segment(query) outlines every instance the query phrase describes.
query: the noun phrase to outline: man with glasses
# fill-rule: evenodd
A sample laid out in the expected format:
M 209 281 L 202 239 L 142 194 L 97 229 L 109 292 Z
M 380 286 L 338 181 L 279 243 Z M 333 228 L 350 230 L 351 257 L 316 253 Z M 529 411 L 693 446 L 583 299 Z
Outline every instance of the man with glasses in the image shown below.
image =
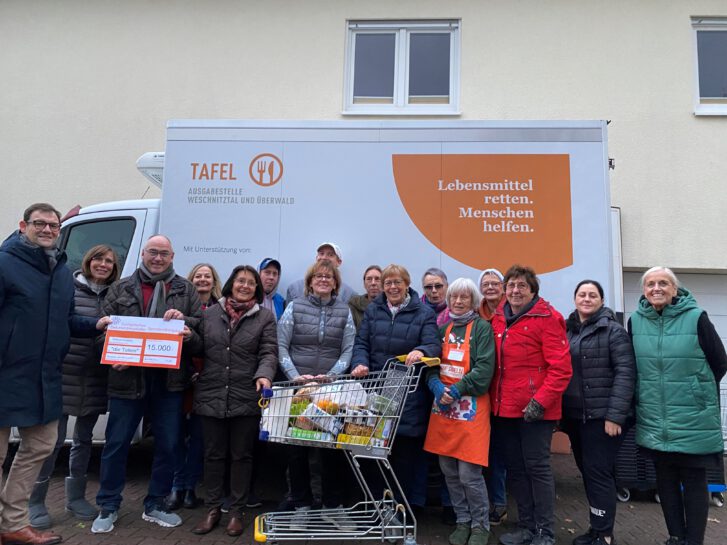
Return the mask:
M 66 266 L 66 254 L 55 247 L 60 231 L 60 213 L 48 203 L 36 203 L 26 209 L 17 231 L 5 240 L 0 248 L 0 394 L 0 467 L 6 457 L 11 426 L 17 426 L 22 440 L 4 486 L 0 475 L 0 543 L 50 545 L 61 541 L 61 537 L 53 533 L 37 531 L 29 525 L 28 502 L 33 485 L 45 460 L 53 450 L 57 438 L 58 420 L 62 413 L 61 364 L 67 352 L 71 333 L 79 337 L 94 337 L 107 321 L 78 316 L 74 312 L 74 285 L 71 272 Z
M 192 359 L 187 350 L 183 350 L 179 370 L 112 365 L 108 380 L 109 413 L 100 470 L 100 487 L 96 501 L 101 510 L 91 529 L 93 533 L 105 533 L 113 530 L 122 499 L 129 445 L 144 414 L 150 414 L 154 439 L 154 457 L 147 495 L 144 500 L 142 519 L 166 527 L 180 526 L 182 520 L 178 515 L 168 510 L 165 500 L 171 490 L 175 465 L 176 450 L 180 439 L 183 392 L 187 384 Z M 106 315 L 149 317 L 168 319 L 183 319 L 188 327 L 196 330 L 201 318 L 201 302 L 193 285 L 183 277 L 176 274 L 173 267 L 174 252 L 170 240 L 162 235 L 155 235 L 148 240 L 142 252 L 142 264 L 132 275 L 117 282 L 109 290 L 102 309 Z

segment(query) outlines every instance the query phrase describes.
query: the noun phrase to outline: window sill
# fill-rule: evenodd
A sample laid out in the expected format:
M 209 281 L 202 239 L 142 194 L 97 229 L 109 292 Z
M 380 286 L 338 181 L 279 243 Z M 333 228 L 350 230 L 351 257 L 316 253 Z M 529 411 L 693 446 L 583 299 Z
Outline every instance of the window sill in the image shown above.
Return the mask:
M 695 116 L 727 116 L 727 104 L 699 104 L 695 106 L 694 113 Z
M 450 116 L 450 117 L 463 115 L 461 111 L 457 109 L 449 109 L 422 107 L 410 108 L 398 108 L 394 107 L 380 108 L 364 107 L 366 108 L 354 108 L 341 111 L 341 115 L 348 116 Z

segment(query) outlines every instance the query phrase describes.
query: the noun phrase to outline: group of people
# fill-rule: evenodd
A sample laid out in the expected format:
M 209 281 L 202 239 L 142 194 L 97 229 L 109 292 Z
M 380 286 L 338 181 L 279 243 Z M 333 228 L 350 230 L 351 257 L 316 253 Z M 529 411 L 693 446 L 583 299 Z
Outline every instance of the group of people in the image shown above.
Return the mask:
M 357 379 L 382 369 L 389 358 L 405 354 L 405 365 L 419 365 L 423 357 L 440 357 L 441 365 L 423 368 L 418 388 L 407 397 L 390 460 L 408 502 L 415 509 L 425 504 L 429 461 L 436 455 L 446 485 L 442 493 L 456 515 L 450 545 L 487 545 L 491 527 L 507 518 L 506 480 L 517 507 L 517 529 L 499 536 L 501 545 L 553 545 L 555 488 L 550 459 L 551 436 L 556 427 L 568 434 L 589 502 L 589 531 L 573 540 L 574 545 L 615 545 L 616 488 L 615 459 L 625 434 L 635 425 L 636 442 L 655 464 L 658 490 L 671 545 L 702 545 L 708 510 L 706 470 L 719 465 L 723 450 L 719 405 L 719 383 L 727 370 L 727 355 L 713 324 L 669 268 L 655 267 L 643 273 L 639 306 L 624 329 L 605 303 L 603 286 L 596 280 L 583 280 L 574 288 L 574 310 L 566 320 L 541 294 L 534 269 L 515 264 L 503 274 L 494 268 L 484 270 L 476 282 L 465 277 L 449 282 L 443 270 L 431 268 L 422 275 L 423 296 L 418 294 L 404 265 L 370 266 L 363 273 L 364 294 L 359 295 L 341 279 L 342 250 L 332 241 L 321 244 L 303 279 L 290 283 L 286 298 L 277 293 L 282 264 L 274 258 L 235 267 L 223 285 L 212 264 L 198 264 L 185 279 L 173 270 L 174 250 L 168 237 L 157 234 L 145 242 L 138 270 L 121 280 L 119 259 L 109 245 L 94 246 L 84 256 L 80 270 L 71 274 L 57 245 L 61 215 L 50 205 L 40 202 L 27 208 L 17 230 L 0 247 L 0 463 L 5 459 L 11 426 L 17 426 L 22 441 L 0 493 L 0 543 L 49 545 L 60 542 L 44 503 L 51 475 L 71 416 L 76 417 L 65 488 L 67 509 L 80 519 L 93 520 L 92 533 L 112 532 L 121 506 L 129 447 L 142 417 L 150 416 L 155 451 L 142 519 L 169 528 L 183 522 L 174 509 L 195 506 L 197 480 L 204 479 L 206 513 L 191 530 L 197 535 L 211 533 L 229 510 L 225 532 L 232 537 L 243 533 L 245 507 L 256 504 L 254 483 L 261 457 L 258 439 L 260 391 L 279 379 L 306 384 L 348 374 Z M 103 333 L 113 315 L 184 320 L 183 349 L 179 370 L 99 364 Z M 293 512 L 291 527 L 303 530 L 313 502 L 309 456 L 313 450 L 290 445 L 286 450 L 288 492 L 285 499 Z M 322 504 L 335 510 L 347 502 L 345 459 L 336 449 L 315 449 L 321 460 Z M 100 414 L 108 413 L 95 507 L 85 497 L 93 428 Z M 344 532 L 355 528 L 355 523 L 339 515 L 330 521 Z

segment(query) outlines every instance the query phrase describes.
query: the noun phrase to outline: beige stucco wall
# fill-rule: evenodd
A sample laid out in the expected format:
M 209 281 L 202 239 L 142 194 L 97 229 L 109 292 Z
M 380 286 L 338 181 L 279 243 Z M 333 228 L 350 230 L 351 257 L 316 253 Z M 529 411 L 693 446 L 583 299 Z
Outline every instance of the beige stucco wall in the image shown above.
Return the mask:
M 725 1 L 516 1 L 339 0 L 193 1 L 65 1 L 2 0 L 0 8 L 0 234 L 14 229 L 23 207 L 34 200 L 49 200 L 64 211 L 76 204 L 159 195 L 135 170 L 135 159 L 144 151 L 163 150 L 166 119 L 176 118 L 341 119 L 345 32 L 345 20 L 361 18 L 462 18 L 461 119 L 610 119 L 609 153 L 618 163 L 612 174 L 612 204 L 621 207 L 625 266 L 640 268 L 658 263 L 689 270 L 727 270 L 727 218 L 723 188 L 727 170 L 727 117 L 695 117 L 692 112 L 694 96 L 694 56 L 690 15 L 727 15 Z

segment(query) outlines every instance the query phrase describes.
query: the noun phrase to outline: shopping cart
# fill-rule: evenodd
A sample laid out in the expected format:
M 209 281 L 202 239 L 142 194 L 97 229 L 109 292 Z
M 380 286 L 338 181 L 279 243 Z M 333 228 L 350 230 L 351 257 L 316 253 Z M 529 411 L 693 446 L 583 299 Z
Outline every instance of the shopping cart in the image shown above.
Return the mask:
M 260 438 L 269 442 L 313 447 L 341 449 L 349 463 L 363 494 L 363 500 L 348 508 L 305 510 L 305 526 L 300 528 L 300 513 L 295 511 L 272 512 L 259 515 L 255 521 L 255 540 L 259 542 L 293 540 L 404 540 L 404 545 L 416 545 L 416 519 L 388 460 L 407 397 L 418 388 L 422 365 L 405 366 L 396 358 L 387 361 L 382 371 L 369 373 L 363 380 L 347 375 L 338 377 L 335 381 L 302 385 L 294 382 L 275 383 L 270 391 L 264 393 Z M 371 460 L 384 484 L 383 495 L 375 496 L 370 483 L 371 475 L 361 469 L 361 460 Z M 436 365 L 440 360 L 434 358 L 424 360 L 428 365 Z

